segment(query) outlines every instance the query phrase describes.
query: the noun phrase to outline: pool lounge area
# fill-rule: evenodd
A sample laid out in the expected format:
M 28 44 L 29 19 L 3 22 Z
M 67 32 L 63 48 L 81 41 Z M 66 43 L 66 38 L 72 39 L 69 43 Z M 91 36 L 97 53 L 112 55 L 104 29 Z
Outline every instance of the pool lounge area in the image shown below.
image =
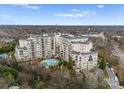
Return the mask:
M 47 59 L 40 62 L 41 65 L 46 67 L 47 68 L 50 66 L 54 66 L 58 64 L 58 61 L 54 59 Z

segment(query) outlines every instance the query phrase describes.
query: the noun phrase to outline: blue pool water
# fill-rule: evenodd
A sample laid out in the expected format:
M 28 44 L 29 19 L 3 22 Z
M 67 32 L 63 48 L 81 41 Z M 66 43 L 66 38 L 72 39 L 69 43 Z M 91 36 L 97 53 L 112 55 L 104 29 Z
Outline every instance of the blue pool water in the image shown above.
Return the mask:
M 1 60 L 6 58 L 6 54 L 0 54 L 0 60 Z
M 51 59 L 47 59 L 49 60 L 45 60 L 42 62 L 48 65 L 53 65 L 57 63 L 53 60 Z

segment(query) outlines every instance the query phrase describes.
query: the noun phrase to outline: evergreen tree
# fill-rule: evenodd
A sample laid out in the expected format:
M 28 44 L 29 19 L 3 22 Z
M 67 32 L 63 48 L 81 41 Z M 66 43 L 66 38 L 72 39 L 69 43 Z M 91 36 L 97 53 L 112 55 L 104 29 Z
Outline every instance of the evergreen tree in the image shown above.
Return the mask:
M 105 70 L 106 64 L 105 59 L 104 61 L 103 57 L 100 63 L 100 66 L 99 67 L 103 70 Z
M 73 62 L 71 56 L 69 56 L 69 60 L 67 64 L 67 68 L 70 70 L 73 70 Z

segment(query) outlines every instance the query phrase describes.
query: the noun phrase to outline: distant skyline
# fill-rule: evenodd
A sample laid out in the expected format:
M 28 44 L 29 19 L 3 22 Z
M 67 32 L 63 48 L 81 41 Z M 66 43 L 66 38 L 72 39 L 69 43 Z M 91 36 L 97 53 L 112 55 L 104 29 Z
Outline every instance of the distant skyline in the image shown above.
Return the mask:
M 0 25 L 57 25 L 55 24 L 60 25 L 124 25 L 124 4 L 18 4 L 14 5 L 6 4 L 0 4 Z

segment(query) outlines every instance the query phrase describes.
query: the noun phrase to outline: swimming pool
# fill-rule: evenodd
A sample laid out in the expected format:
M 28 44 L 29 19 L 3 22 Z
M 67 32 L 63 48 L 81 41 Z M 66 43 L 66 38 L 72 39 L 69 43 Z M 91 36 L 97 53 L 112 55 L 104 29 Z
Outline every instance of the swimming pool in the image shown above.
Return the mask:
M 54 59 L 45 59 L 47 60 L 43 60 L 41 63 L 46 66 L 52 66 L 57 64 L 58 62 Z
M 0 54 L 0 60 L 1 60 L 5 59 L 7 55 L 5 54 Z
M 45 63 L 49 64 L 47 65 L 52 65 L 56 63 L 54 60 L 46 60 Z

